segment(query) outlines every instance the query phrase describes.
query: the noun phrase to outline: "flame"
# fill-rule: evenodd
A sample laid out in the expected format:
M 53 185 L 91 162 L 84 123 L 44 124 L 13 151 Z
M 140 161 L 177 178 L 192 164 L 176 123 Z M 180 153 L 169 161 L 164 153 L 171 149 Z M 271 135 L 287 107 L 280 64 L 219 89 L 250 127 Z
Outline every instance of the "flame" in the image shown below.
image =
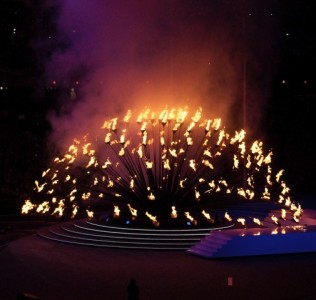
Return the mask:
M 154 226 L 159 227 L 160 224 L 158 220 L 157 222 L 157 217 L 152 215 L 148 212 L 145 213 L 145 214 L 152 222 Z
M 113 213 L 113 217 L 119 217 L 120 215 L 120 211 L 119 207 L 115 205 L 114 208 Z
M 196 112 L 194 116 L 192 117 L 192 121 L 196 123 L 199 122 L 200 118 L 201 120 L 201 115 L 202 111 L 201 106 Z
M 208 213 L 204 210 L 202 210 L 202 213 L 204 217 L 208 220 L 212 219 L 211 218 L 210 214 Z
M 237 223 L 238 221 L 241 225 L 245 226 L 245 224 L 246 220 L 243 218 L 237 218 Z
M 234 159 L 234 163 L 233 167 L 234 169 L 238 169 L 239 167 L 239 161 L 237 157 L 238 156 L 234 154 L 233 161 Z
M 264 154 L 262 141 L 258 140 L 249 145 L 245 138 L 246 134 L 245 130 L 236 131 L 231 137 L 221 125 L 221 119 L 202 118 L 202 109 L 198 108 L 190 118 L 187 108 L 166 108 L 158 113 L 146 108 L 135 117 L 130 109 L 123 118 L 114 117 L 103 122 L 102 137 L 87 134 L 81 139 L 75 139 L 65 152 L 53 160 L 52 166 L 43 171 L 41 180 L 35 180 L 34 193 L 40 194 L 35 199 L 42 199 L 40 203 L 32 204 L 31 199 L 26 200 L 22 208 L 23 214 L 33 210 L 39 213 L 53 212 L 56 216 L 61 216 L 66 211 L 71 213 L 72 218 L 76 215 L 80 206 L 87 200 L 111 201 L 114 206 L 118 197 L 121 203 L 126 203 L 121 209 L 135 210 L 127 202 L 136 203 L 139 209 L 147 210 L 149 201 L 156 200 L 149 205 L 158 206 L 159 202 L 167 203 L 169 197 L 178 206 L 187 202 L 193 205 L 200 205 L 203 217 L 210 220 L 202 205 L 212 202 L 213 196 L 227 194 L 246 201 L 256 198 L 267 200 L 275 199 L 293 212 L 293 219 L 298 220 L 301 212 L 291 200 L 289 188 L 282 178 L 283 169 L 275 175 L 272 171 L 272 151 Z M 260 190 L 256 187 L 258 175 L 265 176 L 266 186 L 261 194 L 254 192 Z M 239 178 L 246 169 L 246 183 Z M 175 215 L 176 210 L 170 203 L 171 212 L 170 217 Z M 70 208 L 65 210 L 67 204 Z
M 171 209 L 172 209 L 171 214 L 171 218 L 173 219 L 177 218 L 177 211 L 175 206 L 172 206 Z
M 86 192 L 88 193 L 83 193 L 81 198 L 84 200 L 88 200 L 90 198 L 91 194 L 91 192 Z
M 301 222 L 300 221 L 301 215 L 302 217 L 303 209 L 302 210 L 301 205 L 299 205 L 296 209 L 294 213 L 293 214 L 293 220 L 297 223 Z
M 218 146 L 220 146 L 223 141 L 223 140 L 225 136 L 225 131 L 224 130 L 220 130 L 218 140 L 216 144 Z
M 253 218 L 253 222 L 256 224 L 260 225 L 261 227 L 263 225 L 261 221 L 257 218 Z
M 125 116 L 124 117 L 123 121 L 126 123 L 128 123 L 130 120 L 132 115 L 131 110 L 128 110 Z
M 86 212 L 89 219 L 92 219 L 94 216 L 94 212 L 87 209 L 86 208 Z
M 209 223 L 214 224 L 215 222 L 215 220 L 211 217 L 210 213 L 208 213 L 204 210 L 202 210 L 201 214 L 202 212 L 202 214 L 206 219 Z
M 40 213 L 38 212 L 40 212 L 44 214 L 45 213 L 49 211 L 50 209 L 49 202 L 47 201 L 45 201 L 39 205 L 38 206 L 36 210 L 36 212 Z
M 156 199 L 156 198 L 152 192 L 147 196 L 148 199 L 152 201 Z
M 219 129 L 221 125 L 221 119 L 219 118 L 215 118 L 217 119 L 214 119 L 212 127 L 216 130 L 215 131 L 219 130 Z
M 280 170 L 276 175 L 276 181 L 279 182 L 280 182 L 280 179 L 284 172 L 284 170 Z
M 276 225 L 279 225 L 279 222 L 277 217 L 273 215 L 272 214 L 271 219 Z
M 197 220 L 196 220 L 192 217 L 188 211 L 184 213 L 185 217 L 194 225 L 197 225 Z
M 131 215 L 132 213 L 133 218 L 136 218 L 137 216 L 137 210 L 130 206 L 132 205 L 128 204 L 128 208 L 129 208 Z
M 232 219 L 228 213 L 229 212 L 225 212 L 224 218 L 230 222 L 232 221 Z
M 44 177 L 48 174 L 51 169 L 49 167 L 47 170 L 42 172 L 42 177 Z
M 231 137 L 230 144 L 232 145 L 238 142 L 239 143 L 241 143 L 244 139 L 246 134 L 245 130 L 242 129 L 240 132 L 236 131 L 235 130 L 235 135 L 232 139 Z
M 71 214 L 71 219 L 75 218 L 76 214 L 77 215 L 79 208 L 77 205 L 73 205 L 72 216 Z
M 278 229 L 276 228 L 270 233 L 273 235 L 278 234 Z
M 35 204 L 31 204 L 33 203 L 28 199 L 27 199 L 22 207 L 22 214 L 28 214 L 29 212 L 29 211 L 33 210 L 36 206 Z
M 65 208 L 65 204 L 64 199 L 61 199 L 58 203 L 58 205 L 53 212 L 52 215 L 56 215 L 57 217 L 61 217 L 63 214 Z
M 264 190 L 264 191 L 261 197 L 261 199 L 266 200 L 270 200 L 270 192 L 268 188 L 266 186 Z
M 289 186 L 288 188 L 286 184 L 283 180 L 283 182 L 281 182 L 281 186 L 283 189 L 281 193 L 284 195 L 284 194 L 288 194 L 290 191 Z
M 37 191 L 37 192 L 41 192 L 47 184 L 46 182 L 41 185 L 39 185 L 39 183 L 36 179 L 35 183 Z

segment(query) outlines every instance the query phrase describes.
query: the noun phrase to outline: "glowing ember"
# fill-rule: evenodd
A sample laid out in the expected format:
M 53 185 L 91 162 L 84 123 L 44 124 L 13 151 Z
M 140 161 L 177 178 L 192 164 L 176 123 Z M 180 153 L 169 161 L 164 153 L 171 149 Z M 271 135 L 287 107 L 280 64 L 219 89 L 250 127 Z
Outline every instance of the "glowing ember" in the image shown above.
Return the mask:
M 135 218 L 148 218 L 155 226 L 159 226 L 161 219 L 184 217 L 197 225 L 197 218 L 202 218 L 208 222 L 214 221 L 206 211 L 227 203 L 237 203 L 251 201 L 273 201 L 288 208 L 293 204 L 288 187 L 283 177 L 283 169 L 274 175 L 272 171 L 272 152 L 265 153 L 262 141 L 258 140 L 251 143 L 246 138 L 246 130 L 237 131 L 231 136 L 221 124 L 221 119 L 217 118 L 204 117 L 200 107 L 191 116 L 187 108 L 178 109 L 167 109 L 157 112 L 147 109 L 135 115 L 130 109 L 123 118 L 117 117 L 104 121 L 100 132 L 88 134 L 81 139 L 76 138 L 66 151 L 54 159 L 52 165 L 43 172 L 41 179 L 36 180 L 32 197 L 26 200 L 22 208 L 23 215 L 32 212 L 51 214 L 58 217 L 65 215 L 73 218 L 80 212 L 85 212 L 90 219 L 100 204 L 112 203 L 113 207 L 113 217 L 120 217 L 127 214 Z M 298 221 L 302 210 L 292 205 L 293 218 Z M 230 215 L 226 212 L 224 218 L 231 221 Z M 241 219 L 237 219 L 242 224 L 246 223 Z M 260 221 L 253 221 L 261 226 Z

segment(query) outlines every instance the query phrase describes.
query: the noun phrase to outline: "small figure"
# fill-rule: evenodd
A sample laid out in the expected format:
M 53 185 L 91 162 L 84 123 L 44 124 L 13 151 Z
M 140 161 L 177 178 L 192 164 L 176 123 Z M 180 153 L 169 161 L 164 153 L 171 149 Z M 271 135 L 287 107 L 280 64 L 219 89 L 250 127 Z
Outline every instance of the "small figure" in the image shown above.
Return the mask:
M 136 283 L 136 280 L 133 278 L 132 277 L 128 286 L 128 300 L 138 300 L 139 298 L 139 289 Z

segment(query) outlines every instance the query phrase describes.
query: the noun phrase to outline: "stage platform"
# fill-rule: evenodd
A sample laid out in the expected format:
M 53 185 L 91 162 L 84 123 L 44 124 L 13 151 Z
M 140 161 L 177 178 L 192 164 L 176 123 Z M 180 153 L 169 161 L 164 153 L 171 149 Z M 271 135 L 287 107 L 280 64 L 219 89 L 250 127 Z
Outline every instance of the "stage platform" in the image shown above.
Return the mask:
M 63 223 L 59 223 L 50 227 L 43 228 L 37 232 L 38 236 L 56 242 L 83 246 L 137 250 L 170 250 L 183 251 L 200 257 L 213 259 L 227 257 L 249 256 L 279 254 L 314 252 L 316 251 L 316 210 L 306 210 L 298 224 L 292 220 L 285 220 L 281 219 L 279 210 L 272 210 L 265 217 L 261 226 L 243 227 L 237 224 L 232 223 L 210 228 L 164 229 L 133 228 L 101 224 L 91 220 L 79 220 Z M 271 219 L 272 215 L 279 217 L 279 225 L 276 225 Z
M 316 252 L 316 226 L 302 226 L 299 225 L 291 227 L 263 228 L 239 229 L 235 229 L 223 231 L 217 231 L 211 233 L 194 246 L 188 250 L 188 253 L 194 254 L 206 258 L 220 258 L 225 257 L 248 256 L 278 254 L 313 252 Z
M 272 222 L 271 217 L 273 215 L 280 217 L 278 211 L 271 211 L 264 221 L 262 227 L 252 228 L 244 228 L 223 230 L 213 231 L 199 242 L 188 250 L 188 253 L 205 258 L 218 258 L 229 257 L 248 256 L 280 254 L 316 252 L 316 211 L 312 210 L 307 210 L 298 224 L 291 220 L 285 220 L 279 219 L 279 226 Z

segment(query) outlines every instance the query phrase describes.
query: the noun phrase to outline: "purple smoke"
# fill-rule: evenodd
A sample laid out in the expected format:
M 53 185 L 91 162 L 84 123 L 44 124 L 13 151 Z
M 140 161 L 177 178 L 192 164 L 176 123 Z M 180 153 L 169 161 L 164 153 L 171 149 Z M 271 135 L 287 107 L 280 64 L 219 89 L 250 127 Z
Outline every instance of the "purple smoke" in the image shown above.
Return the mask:
M 272 70 L 265 64 L 273 52 L 272 35 L 274 28 L 273 18 L 265 20 L 277 7 L 267 1 L 252 1 L 250 6 L 247 1 L 158 1 L 142 1 L 66 0 L 56 1 L 60 6 L 58 20 L 58 32 L 69 44 L 54 53 L 47 65 L 47 78 L 56 80 L 61 84 L 70 88 L 76 80 L 80 80 L 80 94 L 77 101 L 72 102 L 67 97 L 64 104 L 70 108 L 65 113 L 57 115 L 52 112 L 50 119 L 54 129 L 54 138 L 67 141 L 99 127 L 107 117 L 132 109 L 146 106 L 155 107 L 192 105 L 202 107 L 217 117 L 226 118 L 236 102 L 241 103 L 242 76 L 243 60 L 247 52 L 247 63 L 254 62 L 253 69 L 261 80 L 268 82 L 263 77 Z M 260 86 L 253 81 L 256 92 L 250 92 L 249 96 L 253 97 L 252 114 L 258 118 L 262 106 Z M 238 109 L 241 115 L 241 105 L 237 104 Z M 254 16 L 251 20 L 250 13 Z

